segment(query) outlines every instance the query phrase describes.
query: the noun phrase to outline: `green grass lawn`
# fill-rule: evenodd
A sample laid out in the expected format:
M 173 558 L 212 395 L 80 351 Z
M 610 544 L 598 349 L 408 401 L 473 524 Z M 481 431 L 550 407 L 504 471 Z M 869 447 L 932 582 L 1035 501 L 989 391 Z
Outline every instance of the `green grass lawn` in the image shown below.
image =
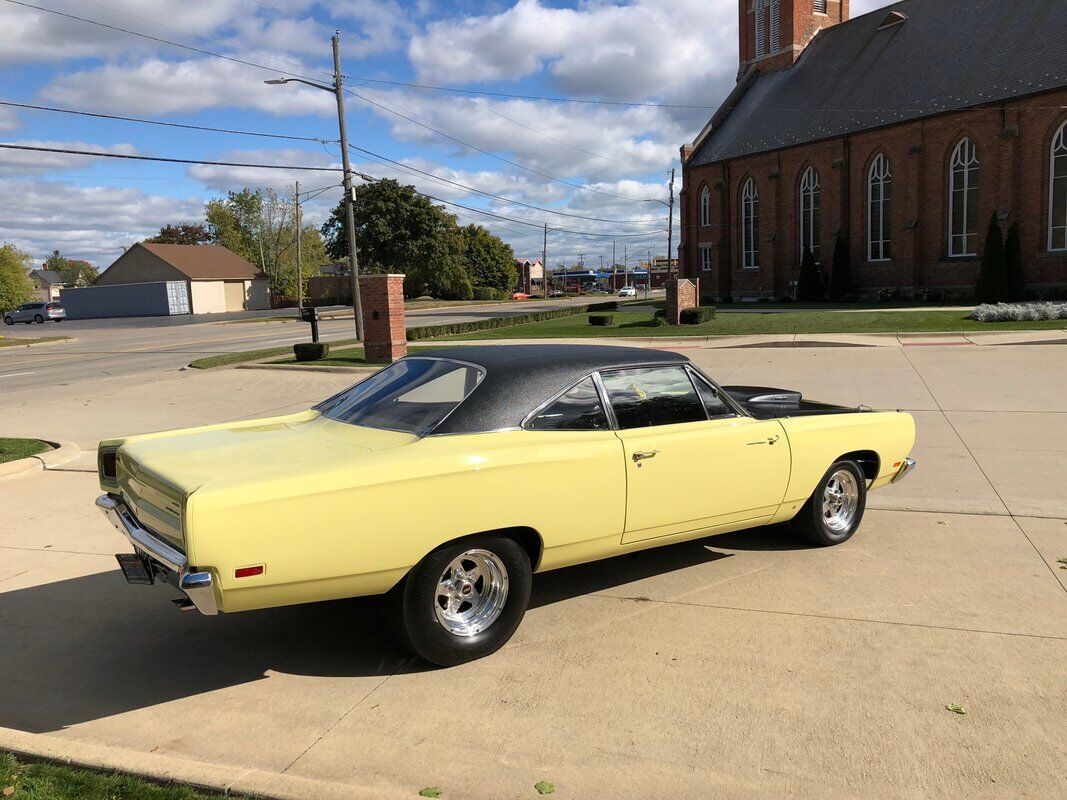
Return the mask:
M 0 753 L 0 796 L 14 800 L 205 800 L 223 797 L 222 795 L 203 793 L 186 786 L 175 784 L 155 784 L 134 777 L 111 773 L 100 773 L 47 763 L 27 763 L 18 761 L 9 753 Z M 237 798 L 234 794 L 226 798 Z
M 269 362 L 273 364 L 279 364 L 313 366 L 381 366 L 379 365 L 368 365 L 365 359 L 363 347 L 353 347 L 334 350 L 331 346 L 331 352 L 329 357 L 318 361 L 298 362 L 292 357 Z M 408 351 L 409 355 L 416 354 L 421 352 L 441 349 L 442 346 L 420 346 L 416 347 L 409 347 Z
M 454 340 L 605 337 L 664 337 L 720 335 L 911 332 L 962 332 L 1046 329 L 1067 329 L 1067 321 L 983 323 L 967 319 L 967 311 L 869 311 L 850 313 L 810 311 L 761 313 L 757 312 L 720 313 L 716 319 L 700 325 L 653 327 L 650 313 L 618 311 L 600 313 L 613 315 L 614 321 L 610 327 L 595 327 L 588 324 L 588 313 L 528 324 L 455 335 L 445 338 Z
M 10 438 L 0 438 L 0 463 L 12 461 L 33 456 L 52 449 L 51 445 L 45 442 L 34 439 Z
M 208 369 L 236 364 L 251 361 L 261 360 L 273 357 L 289 355 L 293 353 L 292 346 L 286 346 L 255 350 L 226 353 L 201 358 L 190 362 L 189 367 L 197 369 Z M 356 339 L 347 339 L 329 343 L 331 347 L 336 346 L 353 345 Z M 272 363 L 288 363 L 286 360 Z
M 25 346 L 47 342 L 68 340 L 71 337 L 63 336 L 58 336 L 27 338 L 12 337 L 0 336 L 0 348 L 5 347 Z

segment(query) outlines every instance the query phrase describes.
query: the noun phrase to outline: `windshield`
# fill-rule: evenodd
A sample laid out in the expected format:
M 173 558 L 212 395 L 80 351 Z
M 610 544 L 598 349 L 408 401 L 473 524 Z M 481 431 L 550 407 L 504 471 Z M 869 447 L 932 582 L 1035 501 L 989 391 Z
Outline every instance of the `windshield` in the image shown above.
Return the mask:
M 485 374 L 478 368 L 458 362 L 427 358 L 406 358 L 395 363 L 360 383 L 320 404 L 317 408 L 329 419 L 361 426 L 424 435 L 433 429 L 473 391 Z

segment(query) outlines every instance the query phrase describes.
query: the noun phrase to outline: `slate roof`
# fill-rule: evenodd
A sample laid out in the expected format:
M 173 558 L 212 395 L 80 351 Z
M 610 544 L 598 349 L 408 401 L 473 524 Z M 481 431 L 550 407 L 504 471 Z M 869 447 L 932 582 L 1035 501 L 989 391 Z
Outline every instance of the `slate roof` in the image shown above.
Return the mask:
M 818 140 L 1067 86 L 1067 0 L 904 0 L 827 29 L 817 35 L 793 67 L 755 77 L 733 108 L 696 147 L 687 165 L 701 165 Z M 891 12 L 907 15 L 904 23 L 878 30 Z
M 49 285 L 56 286 L 62 286 L 64 282 L 62 277 L 58 271 L 52 270 L 35 269 L 30 271 L 30 276 L 39 280 Z
M 217 245 L 188 245 L 141 243 L 139 245 L 163 260 L 192 280 L 250 280 L 264 277 L 263 273 L 256 267 L 225 247 Z

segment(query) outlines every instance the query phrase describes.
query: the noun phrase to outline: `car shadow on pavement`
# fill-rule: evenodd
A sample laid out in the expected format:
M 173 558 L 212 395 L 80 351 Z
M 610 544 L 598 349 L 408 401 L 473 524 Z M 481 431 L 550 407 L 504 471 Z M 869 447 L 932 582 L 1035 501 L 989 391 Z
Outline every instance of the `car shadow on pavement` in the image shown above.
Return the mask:
M 117 569 L 111 571 L 0 593 L 0 726 L 35 732 L 57 731 L 72 725 L 267 678 L 269 672 L 322 677 L 357 677 L 419 672 L 433 669 L 396 646 L 385 631 L 378 599 L 364 598 L 210 617 L 178 612 L 167 598 L 178 595 L 168 587 L 128 586 Z M 531 606 L 535 608 L 728 558 L 732 549 L 783 549 L 789 541 L 773 528 L 741 534 L 722 535 L 631 554 L 535 576 Z

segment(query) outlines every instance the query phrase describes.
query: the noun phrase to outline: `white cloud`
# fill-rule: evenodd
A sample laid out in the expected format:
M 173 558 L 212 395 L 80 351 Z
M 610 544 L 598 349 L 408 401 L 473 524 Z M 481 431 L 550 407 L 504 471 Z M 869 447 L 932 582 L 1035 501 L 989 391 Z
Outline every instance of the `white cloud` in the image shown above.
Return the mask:
M 5 132 L 14 130 L 18 128 L 20 123 L 18 116 L 14 109 L 7 107 L 0 107 L 0 132 Z
M 82 168 L 99 160 L 91 156 L 66 154 L 25 150 L 15 150 L 3 149 L 3 156 L 0 160 L 0 175 L 19 174 L 42 171 L 70 170 Z M 30 147 L 65 149 L 130 155 L 137 154 L 138 150 L 133 145 L 123 143 L 107 146 L 79 141 L 62 141 L 30 140 L 13 140 L 5 143 Z
M 108 65 L 58 76 L 41 91 L 41 97 L 49 102 L 74 107 L 90 107 L 96 110 L 144 115 L 191 113 L 215 107 L 250 108 L 281 116 L 307 114 L 329 116 L 336 113 L 333 98 L 326 92 L 294 83 L 283 86 L 269 86 L 262 81 L 271 74 L 236 63 L 209 58 L 176 62 L 149 58 L 134 66 Z M 300 73 L 304 70 L 298 61 L 287 60 L 284 67 L 276 57 L 272 63 L 291 72 Z M 253 53 L 251 60 L 258 60 Z
M 3 238 L 30 252 L 36 261 L 41 261 L 55 248 L 70 257 L 87 259 L 100 267 L 109 265 L 121 253 L 121 248 L 155 233 L 165 223 L 202 219 L 202 203 L 198 198 L 180 199 L 150 195 L 134 188 L 81 187 L 53 181 L 0 179 L 0 219 L 4 220 Z

